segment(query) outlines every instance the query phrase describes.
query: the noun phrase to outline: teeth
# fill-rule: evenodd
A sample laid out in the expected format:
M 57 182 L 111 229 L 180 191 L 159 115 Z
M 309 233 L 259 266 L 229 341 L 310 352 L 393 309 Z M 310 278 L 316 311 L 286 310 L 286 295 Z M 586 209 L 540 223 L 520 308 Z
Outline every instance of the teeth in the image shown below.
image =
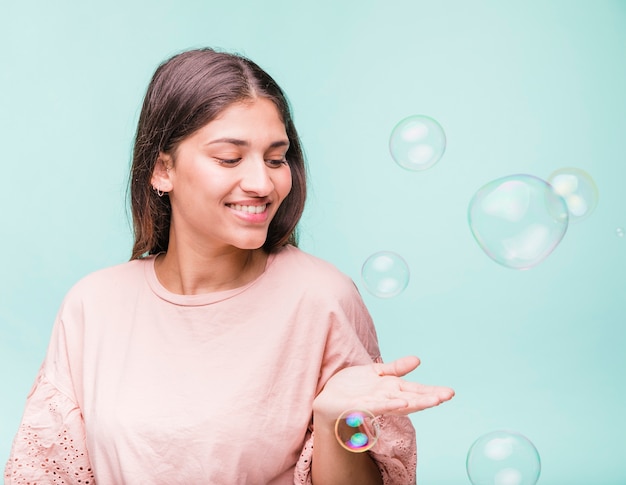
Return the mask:
M 229 204 L 229 208 L 230 207 L 235 210 L 245 212 L 256 214 L 264 212 L 266 208 L 267 204 L 265 204 L 257 206 L 250 206 L 234 204 Z

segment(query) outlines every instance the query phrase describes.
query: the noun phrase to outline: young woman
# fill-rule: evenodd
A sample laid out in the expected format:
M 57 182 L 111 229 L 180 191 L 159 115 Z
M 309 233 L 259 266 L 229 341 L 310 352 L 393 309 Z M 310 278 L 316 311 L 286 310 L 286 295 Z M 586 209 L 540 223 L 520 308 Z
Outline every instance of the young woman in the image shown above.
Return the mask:
M 453 397 L 451 388 L 415 384 L 400 378 L 420 364 L 416 356 L 382 364 L 373 323 L 353 282 L 333 266 L 296 248 L 294 232 L 304 207 L 306 190 L 304 157 L 285 96 L 273 79 L 253 62 L 237 55 L 201 49 L 178 54 L 157 68 L 145 97 L 136 135 L 130 184 L 135 240 L 131 261 L 87 276 L 70 289 L 58 313 L 47 355 L 29 397 L 5 472 L 5 483 L 106 484 L 356 484 L 383 483 L 404 485 L 415 482 L 416 453 L 414 431 L 407 414 L 434 406 Z M 344 410 L 362 407 L 381 417 L 380 441 L 367 453 L 351 453 L 339 445 L 334 434 L 335 420 Z

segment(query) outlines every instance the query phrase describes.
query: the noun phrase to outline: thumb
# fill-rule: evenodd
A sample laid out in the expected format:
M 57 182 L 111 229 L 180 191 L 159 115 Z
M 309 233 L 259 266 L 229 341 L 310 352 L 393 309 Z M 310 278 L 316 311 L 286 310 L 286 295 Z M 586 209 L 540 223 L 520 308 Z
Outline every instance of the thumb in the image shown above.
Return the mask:
M 419 366 L 420 360 L 415 356 L 406 356 L 387 363 L 383 363 L 375 364 L 377 372 L 379 376 L 404 376 Z

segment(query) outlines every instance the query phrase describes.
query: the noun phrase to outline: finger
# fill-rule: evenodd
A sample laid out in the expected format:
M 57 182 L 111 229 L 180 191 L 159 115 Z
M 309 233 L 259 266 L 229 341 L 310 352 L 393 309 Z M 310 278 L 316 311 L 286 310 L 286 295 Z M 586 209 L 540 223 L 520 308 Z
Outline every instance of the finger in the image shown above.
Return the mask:
M 453 389 L 445 387 L 436 387 L 427 392 L 413 393 L 408 393 L 419 399 L 431 397 L 436 400 L 440 403 L 450 400 L 455 394 Z M 407 393 L 403 393 L 400 397 L 406 398 Z
M 420 360 L 415 356 L 406 356 L 387 363 L 383 363 L 375 364 L 377 372 L 379 376 L 403 376 L 414 370 L 420 364 Z
M 454 390 L 446 387 L 435 387 L 429 386 L 430 388 L 428 392 L 404 392 L 396 397 L 404 399 L 408 401 L 408 407 L 414 407 L 424 409 L 438 405 L 451 399 L 454 395 Z
M 409 403 L 406 399 L 398 398 L 392 398 L 394 399 L 375 400 L 367 402 L 364 407 L 366 409 L 373 414 L 377 416 L 387 414 L 407 414 L 413 411 L 408 410 L 409 408 Z
M 400 379 L 400 383 L 399 387 L 401 391 L 406 392 L 424 395 L 435 395 L 441 398 L 443 401 L 451 399 L 455 393 L 453 389 L 448 387 L 442 386 L 425 385 L 415 382 L 408 381 Z
M 406 405 L 397 407 L 395 409 L 391 409 L 386 413 L 390 414 L 405 415 L 435 407 L 450 399 L 451 395 L 449 393 L 444 395 L 430 394 L 421 395 L 411 394 L 408 395 L 404 394 L 394 398 L 393 402 L 402 400 L 406 401 Z
M 410 391 L 398 391 L 391 393 L 383 399 L 372 399 L 363 403 L 365 408 L 376 415 L 384 414 L 405 415 L 437 406 L 442 403 L 450 399 L 454 396 L 454 390 L 448 387 L 436 386 L 426 386 L 417 384 L 420 386 L 420 392 Z

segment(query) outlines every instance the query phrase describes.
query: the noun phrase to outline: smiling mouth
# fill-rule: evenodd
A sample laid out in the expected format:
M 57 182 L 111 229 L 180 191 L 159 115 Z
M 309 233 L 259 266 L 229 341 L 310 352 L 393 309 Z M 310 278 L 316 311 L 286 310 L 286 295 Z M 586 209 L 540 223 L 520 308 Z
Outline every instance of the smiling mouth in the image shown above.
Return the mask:
M 231 209 L 239 211 L 248 213 L 255 214 L 263 213 L 267 208 L 267 204 L 257 205 L 247 205 L 229 204 L 225 204 Z

